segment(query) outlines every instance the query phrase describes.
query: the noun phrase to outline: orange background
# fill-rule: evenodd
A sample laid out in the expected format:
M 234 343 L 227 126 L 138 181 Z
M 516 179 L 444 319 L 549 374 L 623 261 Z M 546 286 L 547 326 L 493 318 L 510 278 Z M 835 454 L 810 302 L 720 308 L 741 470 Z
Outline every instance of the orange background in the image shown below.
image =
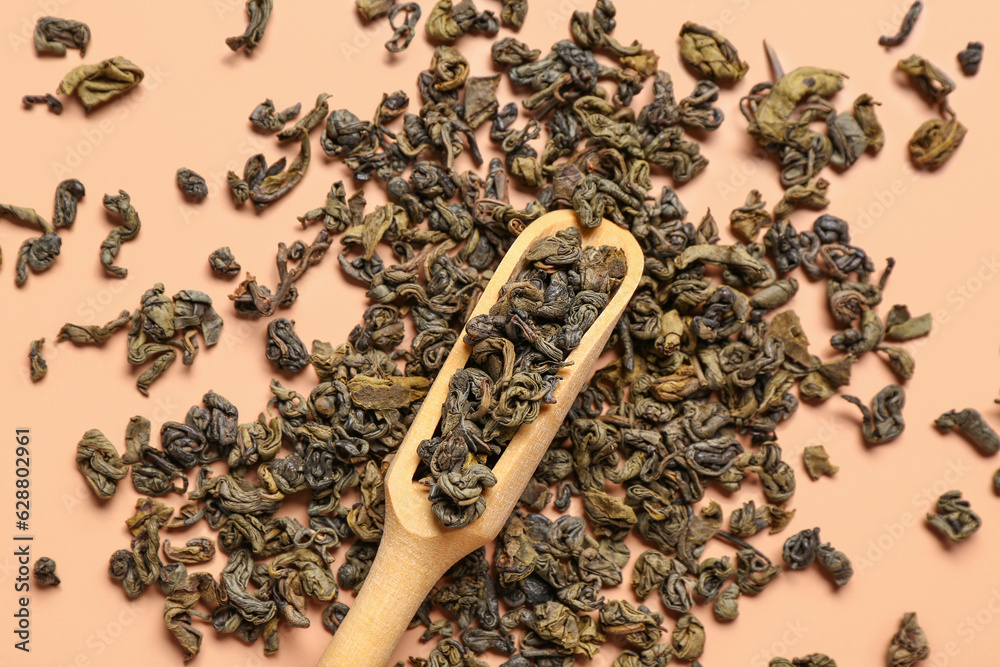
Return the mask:
M 0 269 L 0 397 L 0 664 L 170 666 L 181 665 L 181 653 L 162 624 L 162 594 L 152 590 L 131 603 L 105 573 L 108 556 L 129 543 L 124 523 L 138 496 L 127 479 L 113 500 L 100 506 L 74 467 L 75 444 L 88 428 L 99 428 L 121 449 L 127 419 L 141 413 L 154 423 L 179 419 L 211 388 L 232 400 L 246 422 L 265 406 L 272 369 L 263 352 L 266 322 L 237 319 L 227 298 L 234 285 L 211 275 L 205 257 L 218 246 L 229 244 L 242 266 L 273 287 L 276 243 L 313 238 L 318 228 L 302 230 L 294 217 L 322 204 L 333 180 L 344 179 L 350 195 L 357 187 L 342 164 L 324 158 L 313 135 L 313 164 L 301 185 L 261 215 L 232 206 L 224 176 L 259 151 L 271 161 L 298 149 L 254 133 L 246 117 L 267 96 L 281 108 L 300 101 L 307 112 L 320 91 L 331 93 L 330 105 L 369 118 L 383 93 L 401 88 L 411 94 L 411 112 L 419 107 L 414 82 L 432 54 L 422 31 L 406 53 L 392 56 L 381 47 L 391 32 L 384 19 L 364 27 L 350 2 L 278 2 L 261 45 L 250 57 L 228 51 L 223 39 L 246 28 L 243 0 L 158 3 L 7 0 L 0 11 L 0 124 L 4 136 L 0 175 L 0 200 L 50 214 L 57 182 L 75 176 L 88 188 L 74 228 L 62 231 L 62 253 L 54 267 L 15 289 L 12 273 L 17 249 L 30 232 L 0 219 L 0 242 L 7 260 Z M 932 665 L 995 665 L 1000 647 L 1000 576 L 996 569 L 1000 508 L 990 483 L 1000 459 L 986 460 L 958 435 L 937 435 L 931 421 L 945 409 L 974 407 L 1000 426 L 994 401 L 1000 384 L 997 329 L 999 227 L 993 179 L 1000 142 L 996 123 L 1000 6 L 990 2 L 930 2 L 907 44 L 887 52 L 876 44 L 879 34 L 893 33 L 908 3 L 852 0 L 835 3 L 735 0 L 657 3 L 619 1 L 617 38 L 626 43 L 635 38 L 657 51 L 681 98 L 695 82 L 679 61 L 675 35 L 686 19 L 723 30 L 751 65 L 747 79 L 720 96 L 728 121 L 701 142 L 710 168 L 677 190 L 695 223 L 710 206 L 728 238 L 728 215 L 754 186 L 772 207 L 781 195 L 774 164 L 756 157 L 737 103 L 754 83 L 770 78 L 760 39 L 769 38 L 788 69 L 808 64 L 842 70 L 851 77 L 834 102 L 843 110 L 863 91 L 875 95 L 888 140 L 880 156 L 865 156 L 842 178 L 828 172 L 832 213 L 850 220 L 855 240 L 881 265 L 889 255 L 898 260 L 881 313 L 896 302 L 935 316 L 932 337 L 904 344 L 917 360 L 917 375 L 907 384 L 906 433 L 890 445 L 866 451 L 854 407 L 836 398 L 819 407 L 805 405 L 780 430 L 780 440 L 800 482 L 790 506 L 799 512 L 785 533 L 752 541 L 778 562 L 785 537 L 813 526 L 854 561 L 856 577 L 839 592 L 815 569 L 783 573 L 759 597 L 740 597 L 741 619 L 722 627 L 706 607 L 695 607 L 709 634 L 702 663 L 708 667 L 764 666 L 771 657 L 826 652 L 846 666 L 883 665 L 889 639 L 905 611 L 916 611 L 932 645 Z M 201 351 L 192 367 L 175 364 L 145 398 L 133 387 L 138 372 L 127 364 L 124 332 L 101 349 L 52 344 L 62 323 L 97 324 L 137 305 L 140 294 L 158 281 L 172 294 L 185 288 L 207 291 L 226 321 L 220 344 Z M 32 653 L 13 651 L 13 437 L 20 426 L 32 430 L 32 553 L 57 559 L 60 588 L 31 591 Z M 895 70 L 895 62 L 916 51 L 944 69 L 959 85 L 950 102 L 970 134 L 952 161 L 936 174 L 914 173 L 905 146 L 913 130 L 934 113 Z M 123 54 L 147 72 L 140 89 L 88 116 L 70 99 L 62 116 L 20 108 L 20 96 L 53 91 L 71 67 Z M 361 288 L 345 284 L 333 253 L 300 282 L 300 301 L 280 314 L 294 319 L 301 338 L 343 342 L 366 306 Z M 329 639 L 315 607 L 312 629 L 284 632 L 278 656 L 264 660 L 260 643 L 250 647 L 208 629 L 197 664 L 221 667 L 313 664 Z M 124 245 L 117 263 L 129 269 L 127 281 L 107 278 L 98 260 L 98 246 L 113 226 L 100 198 L 121 188 L 129 192 L 143 222 L 138 239 Z M 968 542 L 945 548 L 922 519 L 940 492 L 960 488 L 984 520 L 984 528 Z M 45 13 L 85 21 L 94 34 L 87 56 L 38 57 L 30 41 L 34 21 Z M 571 11 L 593 9 L 589 0 L 533 0 L 521 39 L 542 50 L 565 36 Z M 804 282 L 792 305 L 801 314 L 816 352 L 829 358 L 831 326 L 821 286 Z M 884 362 L 868 354 L 855 370 L 850 391 L 866 400 L 893 378 Z M 822 443 L 841 470 L 834 479 L 809 480 L 801 466 L 801 449 Z M 196 170 L 210 181 L 210 198 L 202 204 L 187 204 L 173 181 L 181 165 Z M 35 386 L 28 380 L 26 354 L 29 340 L 47 337 L 48 378 Z M 972 39 L 987 44 L 982 72 L 971 80 L 960 73 L 954 55 Z M 459 42 L 476 75 L 490 74 L 489 39 L 470 35 Z M 410 632 L 394 659 L 429 653 Z M 752 483 L 734 498 L 715 496 L 727 511 L 760 492 Z M 316 381 L 308 371 L 281 382 L 306 394 Z M 591 665 L 608 666 L 619 652 L 609 645 Z M 487 124 L 477 133 L 485 155 L 492 156 Z M 817 215 L 803 210 L 792 217 L 800 230 Z M 379 187 L 365 188 L 370 205 L 385 201 Z M 629 598 L 627 582 L 603 595 Z M 500 86 L 501 105 L 514 98 L 506 81 Z M 480 0 L 480 9 L 500 10 L 500 2 Z M 208 566 L 218 572 L 226 558 L 222 553 Z M 732 552 L 714 543 L 708 555 Z M 648 83 L 635 108 L 650 99 Z

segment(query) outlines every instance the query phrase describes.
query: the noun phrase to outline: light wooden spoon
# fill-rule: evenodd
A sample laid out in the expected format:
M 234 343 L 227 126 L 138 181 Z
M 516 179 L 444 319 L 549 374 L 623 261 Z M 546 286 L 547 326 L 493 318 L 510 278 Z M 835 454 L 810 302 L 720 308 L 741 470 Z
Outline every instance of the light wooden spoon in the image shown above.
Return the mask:
M 467 526 L 456 530 L 443 527 L 432 513 L 426 487 L 412 480 L 419 461 L 417 449 L 420 442 L 433 436 L 441 415 L 451 375 L 464 367 L 473 349 L 460 337 L 445 362 L 392 461 L 385 478 L 385 518 L 383 535 L 374 563 L 353 606 L 319 662 L 319 667 L 384 667 L 428 592 L 454 563 L 494 539 L 502 529 L 580 390 L 589 380 L 592 369 L 640 281 L 644 263 L 643 252 L 630 232 L 606 220 L 596 229 L 583 229 L 572 210 L 550 212 L 529 225 L 513 244 L 489 282 L 472 315 L 486 314 L 496 301 L 501 287 L 522 268 L 522 256 L 535 240 L 568 227 L 579 227 L 584 245 L 610 245 L 623 249 L 628 264 L 624 280 L 575 350 L 567 358 L 573 364 L 562 369 L 555 393 L 557 403 L 543 405 L 537 421 L 521 426 L 493 469 L 498 484 L 484 492 L 488 502 L 484 514 Z

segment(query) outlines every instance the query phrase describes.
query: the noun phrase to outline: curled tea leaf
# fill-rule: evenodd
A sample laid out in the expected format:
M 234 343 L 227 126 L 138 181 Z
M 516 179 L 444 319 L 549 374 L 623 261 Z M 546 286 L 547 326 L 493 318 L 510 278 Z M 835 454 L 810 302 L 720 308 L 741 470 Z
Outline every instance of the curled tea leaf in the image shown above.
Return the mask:
M 387 14 L 393 7 L 396 0 L 355 0 L 357 10 L 366 21 L 371 21 Z
M 910 667 L 916 663 L 929 657 L 930 653 L 929 643 L 924 632 L 917 622 L 916 613 L 909 612 L 904 614 L 900 622 L 900 627 L 896 634 L 891 639 L 888 651 L 889 667 Z
M 144 77 L 144 72 L 137 66 L 125 58 L 118 56 L 96 64 L 79 66 L 66 75 L 61 82 L 57 93 L 69 95 L 76 94 L 88 112 L 100 105 L 109 102 L 136 87 Z
M 47 363 L 42 354 L 42 347 L 45 342 L 45 337 L 31 342 L 28 354 L 31 378 L 33 382 L 37 382 L 44 378 L 47 372 Z
M 301 112 L 301 102 L 278 112 L 272 100 L 268 98 L 263 102 L 257 105 L 251 113 L 249 119 L 257 131 L 265 133 L 275 133 L 283 129 L 286 123 Z
M 907 74 L 911 82 L 921 95 L 928 101 L 934 103 L 942 102 L 955 89 L 955 84 L 944 72 L 922 57 L 915 54 L 897 63 L 897 68 Z
M 911 6 L 904 16 L 897 34 L 892 36 L 883 36 L 878 39 L 881 46 L 890 47 L 898 46 L 903 43 L 912 31 L 919 16 L 923 8 L 923 4 L 920 0 L 916 0 Z
M 816 446 L 807 446 L 804 450 L 803 455 L 804 463 L 808 473 L 813 480 L 816 480 L 823 475 L 832 476 L 839 471 L 839 467 L 830 463 L 828 454 L 822 445 Z
M 101 263 L 109 275 L 119 278 L 125 278 L 128 273 L 127 269 L 115 265 L 114 261 L 121 248 L 121 244 L 135 238 L 140 231 L 141 223 L 138 213 L 131 203 L 129 195 L 123 190 L 119 190 L 119 195 L 115 196 L 107 194 L 104 195 L 103 204 L 108 211 L 121 217 L 122 223 L 110 232 L 101 245 L 100 252 Z
M 385 47 L 389 52 L 397 53 L 406 50 L 416 34 L 416 26 L 421 16 L 421 8 L 416 2 L 411 2 L 394 6 L 390 12 L 388 21 L 393 29 L 393 36 L 385 43 Z
M 50 112 L 57 115 L 62 113 L 63 109 L 62 103 L 55 97 L 52 94 L 48 93 L 44 95 L 26 95 L 22 97 L 22 103 L 26 108 L 30 108 L 36 104 L 45 104 Z
M 946 111 L 947 117 L 943 119 L 931 119 L 922 124 L 915 132 L 909 143 L 909 150 L 911 158 L 916 166 L 926 169 L 935 169 L 941 166 L 949 160 L 962 143 L 967 132 L 965 126 L 961 124 L 953 114 Z
M 208 538 L 200 537 L 189 539 L 184 547 L 174 547 L 170 544 L 170 540 L 164 540 L 163 545 L 164 554 L 170 559 L 181 563 L 190 564 L 195 564 L 209 561 L 215 556 L 215 545 L 214 541 Z
M 208 189 L 207 184 L 204 178 L 192 170 L 185 168 L 181 168 L 177 170 L 176 176 L 177 184 L 187 197 L 196 201 L 202 201 L 208 194 Z
M 971 509 L 969 501 L 962 499 L 961 491 L 953 490 L 941 495 L 936 504 L 936 513 L 927 513 L 927 519 L 930 525 L 942 536 L 954 541 L 962 541 L 968 538 L 982 526 L 982 519 Z
M 272 321 L 268 326 L 268 338 L 265 351 L 267 359 L 278 368 L 294 373 L 298 372 L 308 365 L 309 354 L 303 342 L 294 331 L 294 322 L 284 318 L 279 318 Z
M 680 31 L 681 42 L 680 49 L 682 58 L 686 65 L 699 72 L 702 76 L 711 80 L 732 83 L 739 81 L 744 77 L 749 68 L 746 62 L 741 60 L 735 47 L 722 35 L 706 27 L 687 21 Z
M 34 32 L 34 42 L 37 53 L 52 53 L 58 56 L 64 56 L 69 48 L 79 49 L 81 57 L 84 56 L 91 37 L 90 28 L 85 24 L 78 21 L 46 16 L 38 19 Z
M 967 76 L 973 76 L 977 74 L 983 57 L 984 46 L 982 42 L 969 42 L 966 49 L 960 51 L 957 57 L 963 72 Z
M 76 457 L 77 466 L 80 471 L 97 497 L 103 500 L 113 497 L 117 489 L 117 483 L 128 474 L 128 466 L 123 463 L 114 447 L 101 431 L 92 429 L 85 433 L 77 446 Z
M 246 0 L 246 10 L 250 21 L 245 31 L 242 35 L 226 38 L 226 44 L 231 50 L 237 51 L 242 47 L 248 55 L 258 46 L 263 36 L 273 8 L 273 0 Z
M 857 397 L 845 394 L 841 397 L 857 406 L 861 410 L 863 419 L 862 426 L 862 433 L 866 442 L 872 445 L 884 444 L 893 440 L 903 433 L 905 425 L 902 415 L 902 409 L 905 404 L 905 391 L 898 385 L 888 385 L 877 394 L 872 400 L 872 409 L 865 406 Z
M 40 557 L 35 562 L 33 568 L 33 575 L 37 583 L 42 586 L 58 586 L 61 582 L 60 578 L 56 575 L 56 562 L 52 559 L 48 557 Z
M 986 455 L 994 454 L 1000 450 L 1000 437 L 976 410 L 970 408 L 960 411 L 952 410 L 942 414 L 935 422 L 935 426 L 942 432 L 948 432 L 955 430 L 975 445 L 980 452 Z
M 68 340 L 78 345 L 102 345 L 110 339 L 114 332 L 131 323 L 131 313 L 127 310 L 123 310 L 116 318 L 103 325 L 76 325 L 69 323 L 63 325 L 55 341 L 60 342 Z
M 226 246 L 217 249 L 210 254 L 208 260 L 210 266 L 213 272 L 222 277 L 231 278 L 237 277 L 241 270 L 241 266 L 236 260 L 230 248 Z

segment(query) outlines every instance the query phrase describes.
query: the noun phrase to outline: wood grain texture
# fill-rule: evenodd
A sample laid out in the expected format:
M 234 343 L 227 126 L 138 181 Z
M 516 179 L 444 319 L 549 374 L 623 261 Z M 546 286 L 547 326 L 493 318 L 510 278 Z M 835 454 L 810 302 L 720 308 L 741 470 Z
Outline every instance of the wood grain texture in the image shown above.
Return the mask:
M 385 481 L 386 511 L 383 538 L 371 570 L 356 601 L 319 662 L 319 667 L 383 667 L 389 660 L 398 641 L 431 588 L 449 568 L 461 558 L 494 539 L 504 525 L 568 411 L 574 398 L 588 381 L 594 365 L 638 285 L 644 267 L 644 256 L 631 232 L 605 220 L 597 229 L 583 229 L 573 211 L 554 211 L 536 220 L 517 238 L 487 286 L 472 316 L 486 314 L 496 301 L 500 288 L 522 267 L 521 256 L 535 240 L 574 225 L 580 229 L 584 245 L 611 245 L 623 249 L 628 265 L 626 276 L 606 307 L 568 358 L 573 364 L 562 369 L 556 391 L 557 403 L 543 405 L 537 421 L 521 427 L 493 469 L 498 483 L 485 491 L 487 509 L 479 519 L 460 529 L 445 529 L 433 516 L 425 487 L 412 481 L 419 459 L 416 448 L 422 440 L 432 437 L 440 419 L 451 375 L 465 366 L 472 350 L 460 337 L 438 375 L 388 470 Z

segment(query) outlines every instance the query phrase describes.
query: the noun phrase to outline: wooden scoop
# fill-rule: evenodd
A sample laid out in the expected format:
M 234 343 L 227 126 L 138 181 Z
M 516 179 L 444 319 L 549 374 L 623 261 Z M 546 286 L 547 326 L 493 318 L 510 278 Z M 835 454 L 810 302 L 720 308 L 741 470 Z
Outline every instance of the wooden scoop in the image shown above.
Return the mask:
M 522 268 L 522 256 L 536 239 L 576 225 L 580 230 L 584 246 L 610 245 L 623 249 L 628 266 L 624 279 L 577 348 L 567 357 L 572 364 L 560 370 L 555 404 L 543 404 L 538 420 L 521 426 L 494 467 L 497 484 L 484 492 L 488 506 L 481 517 L 461 529 L 444 528 L 432 513 L 426 487 L 413 481 L 419 458 L 416 450 L 420 442 L 433 436 L 439 422 L 452 374 L 464 368 L 473 349 L 460 338 L 447 358 L 393 460 L 385 478 L 385 518 L 383 535 L 374 563 L 353 606 L 319 662 L 319 667 L 384 667 L 427 594 L 448 569 L 460 559 L 494 539 L 505 524 L 576 397 L 590 377 L 594 365 L 638 285 L 644 266 L 643 252 L 630 232 L 606 220 L 596 229 L 583 229 L 572 210 L 550 212 L 534 222 L 516 239 L 489 282 L 472 315 L 487 314 L 503 285 Z

